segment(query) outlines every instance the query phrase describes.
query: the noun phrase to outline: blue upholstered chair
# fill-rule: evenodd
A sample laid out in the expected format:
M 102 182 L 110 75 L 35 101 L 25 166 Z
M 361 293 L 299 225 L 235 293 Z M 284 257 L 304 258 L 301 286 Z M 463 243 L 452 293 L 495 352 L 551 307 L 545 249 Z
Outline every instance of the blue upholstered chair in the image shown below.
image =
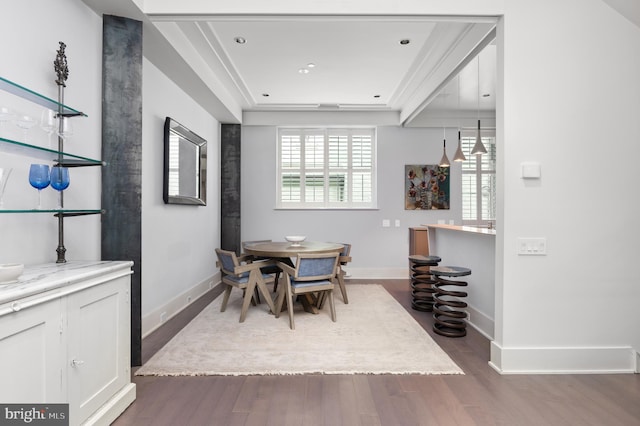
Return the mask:
M 341 292 L 344 304 L 349 304 L 348 300 L 345 283 L 344 281 L 345 271 L 342 270 L 342 267 L 352 260 L 350 254 L 351 244 L 341 243 L 344 247 L 340 254 L 337 267 L 336 276 Z
M 306 296 L 315 294 L 316 307 L 320 308 L 319 302 L 328 296 L 332 320 L 336 322 L 336 317 L 333 292 L 339 253 L 313 254 L 306 254 L 300 253 L 296 259 L 296 264 L 295 268 L 283 262 L 278 262 L 278 266 L 283 270 L 285 278 L 285 285 L 280 287 L 277 294 L 275 310 L 275 316 L 278 318 L 286 296 L 287 307 L 291 329 L 295 329 L 293 310 L 293 295 L 300 295 Z
M 265 262 L 261 268 L 262 274 L 274 274 L 275 278 L 274 277 L 273 291 L 276 292 L 279 281 L 279 278 L 282 271 L 274 262 Z M 254 256 L 248 257 L 252 255 L 242 254 L 255 263 L 256 262 L 268 261 L 270 259 Z M 243 241 L 242 243 L 243 253 L 247 244 L 266 242 L 270 242 L 273 240 L 255 240 L 251 241 Z M 294 266 L 290 259 L 286 258 L 287 259 L 279 259 L 291 266 Z
M 220 249 L 216 249 L 216 253 L 218 258 L 218 265 L 223 273 L 222 282 L 226 286 L 221 307 L 221 312 L 225 311 L 230 296 L 231 290 L 234 287 L 244 290 L 243 302 L 240 317 L 240 322 L 244 322 L 247 313 L 248 307 L 255 293 L 257 288 L 263 295 L 272 312 L 275 312 L 273 301 L 266 286 L 267 283 L 273 282 L 274 278 L 272 275 L 261 273 L 261 263 L 243 263 L 244 256 L 237 257 L 235 252 Z

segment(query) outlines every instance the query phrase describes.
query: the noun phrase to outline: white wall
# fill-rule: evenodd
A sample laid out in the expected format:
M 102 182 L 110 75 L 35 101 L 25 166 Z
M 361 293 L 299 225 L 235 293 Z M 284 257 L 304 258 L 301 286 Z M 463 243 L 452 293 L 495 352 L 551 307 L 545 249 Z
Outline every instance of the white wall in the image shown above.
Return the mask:
M 640 30 L 600 0 L 534 1 L 506 1 L 505 16 L 499 42 L 503 47 L 503 91 L 499 96 L 498 140 L 501 217 L 498 248 L 496 338 L 492 350 L 492 360 L 498 369 L 507 372 L 540 371 L 628 371 L 634 369 L 632 348 L 640 349 L 640 290 L 635 269 L 640 231 L 636 224 L 640 211 L 635 160 L 640 153 L 638 112 L 640 108 Z M 516 256 L 517 237 L 547 237 L 548 256 L 540 257 Z M 519 178 L 519 167 L 523 161 L 539 161 L 542 166 L 542 179 L 530 183 Z
M 57 100 L 56 77 L 53 66 L 59 41 L 65 42 L 69 71 L 65 96 L 65 103 L 86 113 L 89 117 L 73 119 L 74 135 L 65 145 L 66 151 L 96 159 L 101 158 L 101 66 L 102 20 L 78 0 L 40 0 L 20 1 L 4 1 L 0 18 L 0 38 L 3 42 L 0 64 L 0 76 Z M 11 262 L 33 264 L 56 261 L 57 219 L 51 214 L 0 214 L 0 263 Z M 100 216 L 71 217 L 65 220 L 65 242 L 67 260 L 94 260 L 100 258 Z M 31 209 L 37 205 L 37 192 L 28 184 L 28 171 L 30 163 L 43 162 L 29 157 L 8 154 L 0 150 L 0 168 L 14 167 L 4 198 L 4 209 Z M 100 209 L 100 167 L 74 168 L 70 172 L 71 185 L 65 192 L 65 207 Z M 0 105 L 12 108 L 39 119 L 43 108 L 0 91 Z M 39 128 L 32 128 L 28 135 L 29 143 L 45 147 L 49 147 L 48 136 Z M 56 192 L 49 187 L 42 191 L 43 207 L 53 209 L 56 205 Z M 12 124 L 0 129 L 0 135 L 12 139 L 23 139 L 22 131 Z
M 215 248 L 219 246 L 220 237 L 219 226 L 219 123 L 191 99 L 152 64 L 146 58 L 143 63 L 143 144 L 142 185 L 142 298 L 143 336 L 159 325 L 161 313 L 165 312 L 168 319 L 209 288 L 217 272 L 215 265 Z M 163 136 L 164 120 L 169 116 L 208 141 L 207 146 L 207 206 L 167 205 L 163 203 Z
M 209 288 L 217 277 L 213 252 L 219 243 L 219 137 L 218 122 L 187 96 L 145 59 L 143 67 L 142 262 L 142 297 L 143 335 L 157 326 L 162 312 L 170 317 Z M 65 103 L 86 113 L 89 117 L 73 119 L 74 135 L 65 145 L 66 151 L 96 159 L 101 158 L 102 19 L 79 0 L 41 0 L 17 1 L 5 2 L 0 19 L 0 38 L 4 39 L 0 69 L 0 76 L 56 99 L 57 95 L 53 65 L 59 40 L 66 42 L 69 70 L 69 77 L 65 91 Z M 163 125 L 166 116 L 171 116 L 209 141 L 208 150 L 208 205 L 204 207 L 164 205 L 162 197 L 163 143 Z M 51 214 L 0 214 L 0 263 L 13 262 L 32 264 L 56 261 L 57 221 Z M 65 220 L 65 242 L 68 260 L 100 260 L 100 216 L 72 217 Z M 34 159 L 6 153 L 0 150 L 0 168 L 15 168 L 7 185 L 4 208 L 34 208 L 37 202 L 37 192 L 28 183 L 28 168 Z M 72 208 L 100 208 L 101 183 L 99 167 L 71 169 L 71 185 L 65 192 L 65 206 Z M 42 108 L 0 91 L 0 106 L 7 106 L 39 118 Z M 29 143 L 48 147 L 48 136 L 38 127 L 29 132 Z M 22 136 L 21 130 L 12 125 L 0 128 L 0 136 L 16 139 Z M 44 207 L 55 208 L 56 194 L 50 187 L 42 192 Z
M 282 240 L 285 235 L 306 235 L 309 240 L 347 242 L 352 244 L 351 252 L 353 260 L 347 268 L 353 278 L 406 278 L 408 274 L 409 235 L 408 228 L 436 222 L 440 219 L 461 224 L 460 165 L 454 164 L 451 169 L 451 210 L 414 211 L 404 209 L 404 167 L 408 164 L 437 164 L 442 156 L 443 129 L 413 129 L 394 127 L 381 127 L 377 128 L 378 186 L 378 210 L 323 210 L 319 211 L 299 210 L 275 210 L 276 174 L 276 126 L 242 126 L 242 167 L 241 186 L 242 190 L 241 223 L 242 240 L 270 239 Z M 447 129 L 448 155 L 452 159 L 457 139 L 457 129 Z M 383 219 L 391 219 L 391 228 L 382 228 Z M 396 219 L 400 220 L 400 227 L 394 227 Z

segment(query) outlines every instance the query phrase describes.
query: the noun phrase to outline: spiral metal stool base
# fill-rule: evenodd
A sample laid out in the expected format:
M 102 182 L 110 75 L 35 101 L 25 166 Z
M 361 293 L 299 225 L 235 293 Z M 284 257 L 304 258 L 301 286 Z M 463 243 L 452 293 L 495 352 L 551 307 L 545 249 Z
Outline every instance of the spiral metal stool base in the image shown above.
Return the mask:
M 427 312 L 432 312 L 434 302 L 433 295 L 436 291 L 434 287 L 435 281 L 430 271 L 430 267 L 437 266 L 441 259 L 439 256 L 411 255 L 409 258 L 411 274 L 412 300 L 412 309 Z
M 469 285 L 465 281 L 451 280 L 446 278 L 466 276 L 471 274 L 471 270 L 468 268 L 453 266 L 438 266 L 430 268 L 436 282 L 434 285 L 436 291 L 434 295 L 433 315 L 434 319 L 433 331 L 438 334 L 449 337 L 462 337 L 466 335 L 466 323 L 467 313 L 461 309 L 467 308 L 467 303 L 459 299 L 466 297 L 467 293 L 461 290 L 449 289 L 451 286 L 462 287 Z

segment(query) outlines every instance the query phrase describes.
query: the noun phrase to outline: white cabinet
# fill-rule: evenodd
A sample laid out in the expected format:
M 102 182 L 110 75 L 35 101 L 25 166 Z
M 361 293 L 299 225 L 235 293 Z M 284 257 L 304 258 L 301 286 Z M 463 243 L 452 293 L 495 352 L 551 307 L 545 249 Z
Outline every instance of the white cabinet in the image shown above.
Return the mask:
M 2 382 L 0 389 L 0 401 L 7 403 L 41 402 L 60 403 L 65 401 L 61 369 L 64 362 L 61 309 L 61 299 L 54 299 L 33 309 L 25 309 L 0 317 L 0 367 Z M 16 309 L 20 305 L 13 305 Z
M 89 424 L 110 424 L 135 398 L 135 385 L 130 382 L 130 286 L 131 262 L 69 262 L 65 264 L 44 265 L 26 270 L 18 283 L 0 287 L 0 377 L 5 385 L 0 387 L 0 401 L 7 403 L 69 403 L 70 425 Z

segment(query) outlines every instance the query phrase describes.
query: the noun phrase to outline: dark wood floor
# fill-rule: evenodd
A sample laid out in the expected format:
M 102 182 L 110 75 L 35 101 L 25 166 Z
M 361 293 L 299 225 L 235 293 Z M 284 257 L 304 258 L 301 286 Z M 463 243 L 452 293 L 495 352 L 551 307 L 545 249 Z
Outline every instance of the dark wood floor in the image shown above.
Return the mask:
M 133 377 L 137 387 L 137 400 L 114 422 L 116 426 L 129 425 L 195 425 L 229 426 L 234 425 L 346 425 L 501 425 L 515 426 L 566 425 L 623 426 L 640 425 L 640 375 L 499 375 L 489 365 L 489 342 L 471 328 L 464 338 L 445 338 L 431 332 L 432 321 L 429 314 L 411 310 L 408 280 L 378 280 L 413 316 L 464 371 L 465 375 L 435 376 L 403 375 L 315 375 L 283 376 Z M 201 298 L 143 341 L 143 361 L 147 360 L 195 315 L 216 296 L 212 293 Z

